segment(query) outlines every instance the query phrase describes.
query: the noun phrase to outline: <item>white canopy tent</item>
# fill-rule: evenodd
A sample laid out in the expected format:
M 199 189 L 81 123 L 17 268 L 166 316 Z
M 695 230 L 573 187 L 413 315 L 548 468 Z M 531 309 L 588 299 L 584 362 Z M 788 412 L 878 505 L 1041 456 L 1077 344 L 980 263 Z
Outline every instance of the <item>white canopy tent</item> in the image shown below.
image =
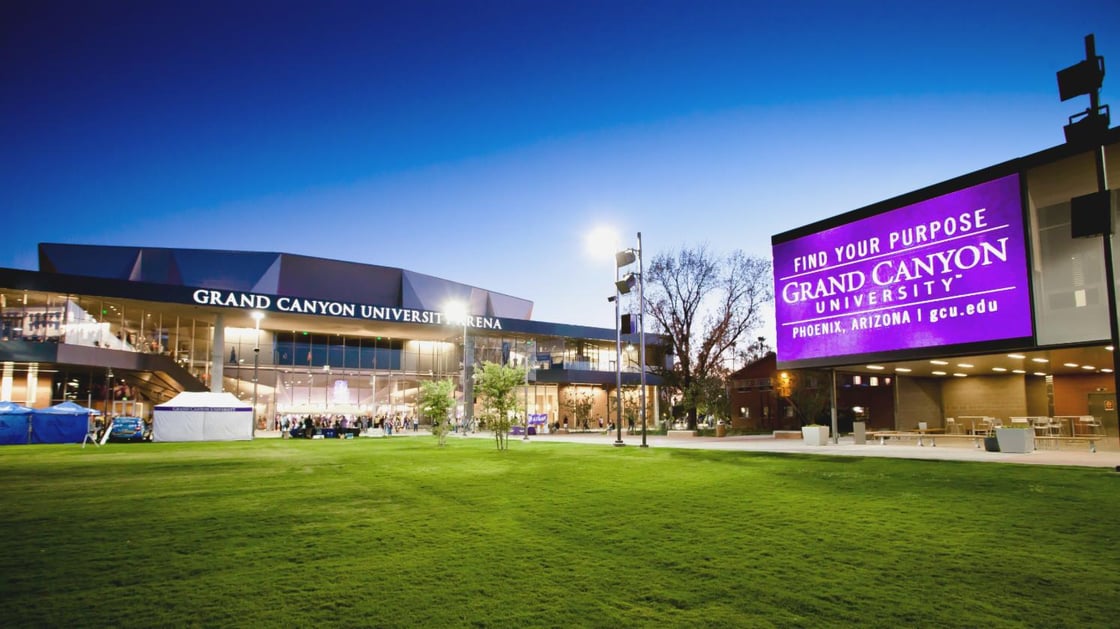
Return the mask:
M 184 441 L 214 441 L 251 440 L 253 436 L 252 425 L 253 415 L 251 406 L 230 393 L 194 392 L 184 392 L 169 401 L 154 408 L 153 431 L 152 435 L 153 441 L 179 442 Z

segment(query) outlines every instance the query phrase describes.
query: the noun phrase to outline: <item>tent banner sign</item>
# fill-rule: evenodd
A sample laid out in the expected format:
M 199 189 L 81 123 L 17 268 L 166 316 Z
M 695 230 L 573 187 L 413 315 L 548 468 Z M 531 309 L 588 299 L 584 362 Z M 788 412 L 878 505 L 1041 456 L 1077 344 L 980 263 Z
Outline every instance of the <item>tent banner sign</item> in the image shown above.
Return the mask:
M 1019 175 L 1014 174 L 791 240 L 773 245 L 778 359 L 788 362 L 1030 337 L 1033 333 Z

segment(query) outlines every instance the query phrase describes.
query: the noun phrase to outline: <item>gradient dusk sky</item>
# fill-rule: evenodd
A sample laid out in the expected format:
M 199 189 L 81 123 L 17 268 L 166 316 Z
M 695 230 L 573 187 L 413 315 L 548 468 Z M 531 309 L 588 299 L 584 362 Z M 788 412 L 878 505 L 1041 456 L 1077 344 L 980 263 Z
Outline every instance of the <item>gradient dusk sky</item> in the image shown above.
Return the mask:
M 1120 68 L 1120 1 L 931 2 L 493 1 L 6 0 L 0 8 L 0 202 L 4 239 L 0 267 L 36 269 L 39 241 L 285 252 L 400 267 L 533 300 L 535 320 L 611 327 L 612 261 L 589 253 L 585 236 L 598 226 L 613 226 L 629 246 L 641 230 L 647 256 L 703 244 L 720 253 L 738 249 L 769 258 L 771 235 L 1062 143 L 1065 119 L 1088 106 L 1087 97 L 1060 103 L 1054 73 L 1084 57 L 1084 36 L 1092 32 L 1106 63 Z M 1120 108 L 1120 76 L 1106 76 L 1101 101 Z

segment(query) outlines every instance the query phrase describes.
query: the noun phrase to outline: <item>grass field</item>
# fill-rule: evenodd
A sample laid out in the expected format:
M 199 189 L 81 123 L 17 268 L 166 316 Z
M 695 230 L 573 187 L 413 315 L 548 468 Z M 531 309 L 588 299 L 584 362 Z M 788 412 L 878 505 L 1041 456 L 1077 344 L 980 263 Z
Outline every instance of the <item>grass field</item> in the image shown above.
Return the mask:
M 665 626 L 1116 627 L 1120 574 L 1120 475 L 1107 470 L 661 449 L 511 441 L 511 451 L 497 453 L 491 440 L 454 440 L 441 450 L 428 438 L 333 441 L 267 440 L 219 444 L 112 444 L 106 447 L 42 446 L 0 448 L 0 527 L 7 542 L 0 560 L 0 617 L 4 626 L 176 626 L 573 627 Z

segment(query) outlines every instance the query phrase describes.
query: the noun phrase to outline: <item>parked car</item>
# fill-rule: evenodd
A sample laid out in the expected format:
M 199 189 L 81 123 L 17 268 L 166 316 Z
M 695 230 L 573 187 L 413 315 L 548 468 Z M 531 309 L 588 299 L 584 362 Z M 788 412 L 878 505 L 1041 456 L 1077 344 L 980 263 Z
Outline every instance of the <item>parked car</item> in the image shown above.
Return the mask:
M 110 431 L 109 440 L 118 442 L 121 441 L 148 441 L 152 438 L 147 424 L 142 418 L 136 417 L 121 416 L 113 419 Z

